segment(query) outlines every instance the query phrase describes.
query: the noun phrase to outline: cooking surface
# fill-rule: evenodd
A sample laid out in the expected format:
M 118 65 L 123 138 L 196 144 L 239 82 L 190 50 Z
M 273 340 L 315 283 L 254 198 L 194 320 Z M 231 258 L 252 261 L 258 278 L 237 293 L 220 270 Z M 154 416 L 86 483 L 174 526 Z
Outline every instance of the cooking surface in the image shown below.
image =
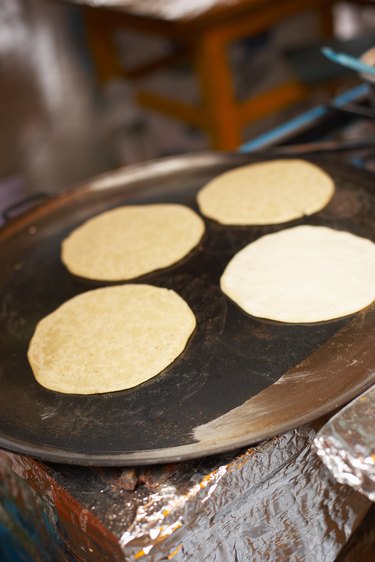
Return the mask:
M 239 249 L 264 234 L 299 224 L 318 224 L 346 230 L 375 240 L 373 176 L 364 172 L 325 161 L 313 160 L 331 173 L 337 184 L 337 191 L 328 208 L 309 218 L 271 227 L 224 227 L 206 219 L 206 233 L 199 246 L 178 264 L 165 270 L 144 276 L 136 280 L 174 289 L 188 302 L 197 318 L 197 328 L 183 354 L 159 376 L 131 390 L 92 396 L 63 395 L 44 389 L 34 379 L 26 357 L 28 344 L 38 321 L 72 296 L 91 289 L 109 285 L 75 278 L 66 271 L 60 260 L 60 242 L 71 230 L 93 215 L 119 205 L 131 203 L 176 202 L 188 205 L 196 210 L 195 193 L 212 177 L 234 166 L 249 162 L 249 156 L 204 154 L 176 158 L 111 174 L 86 186 L 69 191 L 39 207 L 10 224 L 0 235 L 1 278 L 0 405 L 0 445 L 51 460 L 89 464 L 138 464 L 199 456 L 253 442 L 295 425 L 292 395 L 284 410 L 291 412 L 287 421 L 275 410 L 272 400 L 264 414 L 263 430 L 253 434 L 247 429 L 236 433 L 221 443 L 212 441 L 205 433 L 198 443 L 194 437 L 194 428 L 208 424 L 252 398 L 323 346 L 341 329 L 353 322 L 353 317 L 312 325 L 291 325 L 259 320 L 246 315 L 223 295 L 219 288 L 219 278 L 229 260 Z M 349 388 L 335 390 L 334 377 L 341 377 L 340 373 L 330 374 L 333 391 L 325 411 L 332 409 L 367 386 L 375 375 L 361 372 L 359 366 Z M 316 384 L 315 401 L 306 396 L 306 421 L 324 412 L 318 408 L 320 386 Z M 358 346 L 352 345 L 350 360 L 362 363 L 356 355 Z

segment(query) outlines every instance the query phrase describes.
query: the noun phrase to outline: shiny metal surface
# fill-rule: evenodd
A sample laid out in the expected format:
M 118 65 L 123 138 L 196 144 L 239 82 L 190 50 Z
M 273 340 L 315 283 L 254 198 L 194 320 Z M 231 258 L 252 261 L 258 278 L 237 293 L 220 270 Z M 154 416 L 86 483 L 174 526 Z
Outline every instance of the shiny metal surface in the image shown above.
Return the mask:
M 125 556 L 131 559 L 143 559 L 154 562 L 170 559 L 180 562 L 279 561 L 332 562 L 368 508 L 369 500 L 348 487 L 339 485 L 310 448 L 316 432 L 312 427 L 304 426 L 252 448 L 229 455 L 204 459 L 171 467 L 170 476 L 151 488 L 141 488 L 140 493 L 145 495 L 138 506 L 131 524 L 118 535 Z
M 339 482 L 349 485 L 363 493 L 370 499 L 375 502 L 375 434 L 374 430 L 375 420 L 375 385 L 354 400 L 337 414 L 331 418 L 315 437 L 314 444 L 320 457 Z
M 66 560 L 66 545 L 74 559 L 95 562 L 127 562 L 137 560 L 152 562 L 171 560 L 178 562 L 293 562 L 339 562 L 349 562 L 352 558 L 336 558 L 362 520 L 370 506 L 370 500 L 351 488 L 338 483 L 311 448 L 312 441 L 316 433 L 316 427 L 304 426 L 251 448 L 228 454 L 187 462 L 147 467 L 121 468 L 93 468 L 56 464 L 45 464 L 28 457 L 0 450 L 0 495 L 6 505 L 12 505 L 12 510 L 0 511 L 0 522 L 15 520 L 15 536 L 23 538 L 31 528 L 34 536 L 45 537 L 45 550 L 52 553 L 49 560 Z M 33 561 L 35 550 L 27 549 Z M 51 528 L 59 533 L 51 536 Z M 361 562 L 368 558 L 358 557 Z

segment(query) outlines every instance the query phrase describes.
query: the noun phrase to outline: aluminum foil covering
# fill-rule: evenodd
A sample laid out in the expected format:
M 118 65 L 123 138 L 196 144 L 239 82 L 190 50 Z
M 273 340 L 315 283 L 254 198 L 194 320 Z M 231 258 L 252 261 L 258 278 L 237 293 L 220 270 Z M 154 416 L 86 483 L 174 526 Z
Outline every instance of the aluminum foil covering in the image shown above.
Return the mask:
M 117 8 L 135 15 L 169 20 L 190 19 L 201 15 L 213 8 L 237 3 L 237 0 L 74 0 L 78 3 L 84 4 L 96 7 L 110 7 Z
M 123 468 L 92 468 L 69 465 L 45 464 L 28 457 L 0 450 L 0 529 L 6 527 L 15 538 L 24 537 L 22 544 L 33 561 L 65 560 L 68 551 L 74 560 L 97 562 L 132 562 L 138 560 L 149 562 L 183 561 L 194 562 L 245 562 L 250 561 L 333 562 L 368 512 L 370 500 L 352 488 L 338 483 L 311 448 L 316 432 L 312 427 L 304 427 L 287 433 L 249 449 L 194 461 L 155 466 Z
M 305 427 L 285 434 L 255 447 L 238 453 L 177 465 L 164 481 L 154 486 L 142 486 L 136 489 L 138 506 L 132 524 L 118 537 L 126 560 L 173 561 L 226 562 L 233 560 L 283 560 L 313 562 L 317 560 L 333 561 L 368 509 L 370 502 L 351 488 L 338 484 L 310 447 L 316 434 L 312 428 Z
M 319 455 L 338 481 L 349 485 L 363 493 L 374 502 L 375 500 L 375 385 L 359 397 L 354 400 L 337 414 L 331 418 L 327 424 L 321 429 L 315 439 L 314 443 Z

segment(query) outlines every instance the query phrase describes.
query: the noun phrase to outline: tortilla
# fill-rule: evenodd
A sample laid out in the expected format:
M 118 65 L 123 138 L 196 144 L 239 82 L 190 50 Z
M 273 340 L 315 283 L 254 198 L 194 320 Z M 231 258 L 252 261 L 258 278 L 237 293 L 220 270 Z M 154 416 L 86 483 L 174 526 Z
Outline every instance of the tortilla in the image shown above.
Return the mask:
M 101 214 L 89 220 L 75 230 L 62 242 L 62 261 L 71 273 L 89 279 L 109 281 L 128 280 L 174 264 L 188 254 L 199 242 L 204 232 L 204 223 L 200 217 L 188 207 L 175 204 L 155 204 L 120 207 Z
M 30 343 L 28 357 L 36 380 L 44 387 L 61 393 L 90 394 L 109 392 L 132 388 L 159 374 L 181 354 L 196 325 L 195 316 L 185 301 L 174 291 L 149 285 L 130 285 L 102 288 L 84 293 L 72 298 L 39 322 Z
M 334 230 L 326 227 L 308 226 L 299 226 L 261 237 L 244 248 L 234 256 L 227 266 L 221 278 L 221 290 L 245 311 L 253 316 L 290 323 L 310 323 L 342 317 L 358 311 L 370 304 L 375 298 L 375 244 L 371 241 L 346 232 Z
M 306 161 L 295 159 L 293 160 L 276 160 L 268 162 L 257 163 L 235 169 L 225 173 L 213 179 L 198 193 L 197 200 L 202 214 L 222 224 L 229 225 L 261 225 L 282 223 L 318 212 L 328 204 L 334 193 L 335 187 L 332 178 L 318 167 Z

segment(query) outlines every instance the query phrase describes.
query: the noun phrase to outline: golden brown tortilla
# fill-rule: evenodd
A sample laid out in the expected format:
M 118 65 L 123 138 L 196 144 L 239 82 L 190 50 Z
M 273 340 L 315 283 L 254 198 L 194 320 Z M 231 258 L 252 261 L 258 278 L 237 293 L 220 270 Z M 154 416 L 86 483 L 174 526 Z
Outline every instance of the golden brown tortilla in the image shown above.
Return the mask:
M 29 346 L 28 357 L 36 380 L 44 387 L 61 393 L 89 394 L 102 393 L 127 389 L 138 385 L 160 373 L 182 353 L 196 325 L 195 316 L 185 301 L 174 291 L 149 285 L 130 285 L 103 288 L 81 294 L 68 301 L 39 322 Z
M 318 212 L 326 206 L 332 197 L 335 189 L 333 180 L 320 168 L 306 161 L 295 159 L 293 160 L 277 160 L 252 164 L 229 171 L 213 179 L 198 193 L 197 200 L 202 214 L 225 225 L 257 225 L 276 224 L 289 221 Z
M 186 206 L 175 204 L 153 204 L 121 207 L 101 214 L 89 220 L 75 230 L 62 242 L 62 261 L 71 273 L 89 279 L 111 281 L 132 279 L 150 272 L 170 266 L 183 258 L 198 244 L 204 232 L 204 222 L 196 213 Z

